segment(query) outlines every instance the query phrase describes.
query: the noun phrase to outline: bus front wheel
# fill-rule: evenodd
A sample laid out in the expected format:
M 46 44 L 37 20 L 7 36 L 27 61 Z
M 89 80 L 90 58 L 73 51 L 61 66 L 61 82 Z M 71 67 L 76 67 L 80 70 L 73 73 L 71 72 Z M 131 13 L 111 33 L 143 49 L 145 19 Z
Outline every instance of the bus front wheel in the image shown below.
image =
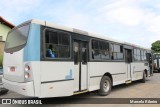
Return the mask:
M 101 80 L 100 85 L 99 94 L 103 96 L 105 96 L 109 94 L 111 90 L 112 86 L 111 83 L 111 79 L 107 76 L 103 76 Z

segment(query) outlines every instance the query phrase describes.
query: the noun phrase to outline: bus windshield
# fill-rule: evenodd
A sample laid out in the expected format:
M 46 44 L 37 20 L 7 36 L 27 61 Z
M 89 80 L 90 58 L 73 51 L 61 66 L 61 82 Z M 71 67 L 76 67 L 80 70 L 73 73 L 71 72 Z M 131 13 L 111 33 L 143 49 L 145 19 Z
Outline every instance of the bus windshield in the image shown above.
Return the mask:
M 18 51 L 24 47 L 27 41 L 28 34 L 29 30 L 29 24 L 22 26 L 15 29 L 12 30 L 14 31 L 9 32 L 7 38 L 5 45 L 5 52 L 10 53 L 12 53 Z

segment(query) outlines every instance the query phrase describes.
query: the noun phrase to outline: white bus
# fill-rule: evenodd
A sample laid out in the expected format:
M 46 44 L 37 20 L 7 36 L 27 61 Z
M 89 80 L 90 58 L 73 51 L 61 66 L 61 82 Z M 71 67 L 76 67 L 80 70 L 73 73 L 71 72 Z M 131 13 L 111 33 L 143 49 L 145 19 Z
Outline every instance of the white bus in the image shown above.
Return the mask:
M 10 90 L 26 96 L 39 97 L 39 98 L 50 97 L 70 96 L 73 95 L 91 91 L 98 90 L 100 95 L 106 95 L 110 93 L 112 86 L 127 83 L 131 83 L 132 81 L 141 80 L 145 83 L 146 77 L 150 77 L 150 70 L 148 61 L 146 55 L 151 55 L 151 51 L 148 49 L 130 44 L 128 43 L 115 40 L 106 37 L 72 28 L 61 26 L 44 21 L 36 20 L 31 20 L 21 24 L 10 31 L 7 38 L 4 51 L 4 57 L 3 66 L 4 70 L 3 81 L 4 87 Z

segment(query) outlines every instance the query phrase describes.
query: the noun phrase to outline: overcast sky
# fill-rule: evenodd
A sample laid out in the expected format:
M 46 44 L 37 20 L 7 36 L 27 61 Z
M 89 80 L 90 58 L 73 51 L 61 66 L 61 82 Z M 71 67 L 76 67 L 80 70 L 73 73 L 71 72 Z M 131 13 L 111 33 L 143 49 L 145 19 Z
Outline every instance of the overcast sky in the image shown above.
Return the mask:
M 71 27 L 95 33 L 105 35 L 112 38 L 133 43 L 139 45 L 144 46 L 149 48 L 151 47 L 151 43 L 157 40 L 160 40 L 160 0 L 0 0 L 0 16 L 4 17 L 7 20 L 16 25 L 17 25 L 27 20 L 34 19 L 39 19 Z

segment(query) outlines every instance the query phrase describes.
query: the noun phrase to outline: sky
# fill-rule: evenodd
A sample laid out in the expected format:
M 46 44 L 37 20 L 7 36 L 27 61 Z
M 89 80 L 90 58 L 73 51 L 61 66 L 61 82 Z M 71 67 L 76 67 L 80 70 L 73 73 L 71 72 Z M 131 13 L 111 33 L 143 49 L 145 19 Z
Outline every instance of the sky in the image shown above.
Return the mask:
M 1 0 L 0 5 L 0 15 L 7 20 L 15 25 L 17 25 L 25 21 L 32 19 L 37 19 L 44 20 L 61 25 L 79 29 L 86 31 L 91 32 L 109 37 L 115 39 L 128 42 L 148 48 L 150 48 L 152 43 L 156 41 L 156 40 L 160 40 L 160 0 Z

